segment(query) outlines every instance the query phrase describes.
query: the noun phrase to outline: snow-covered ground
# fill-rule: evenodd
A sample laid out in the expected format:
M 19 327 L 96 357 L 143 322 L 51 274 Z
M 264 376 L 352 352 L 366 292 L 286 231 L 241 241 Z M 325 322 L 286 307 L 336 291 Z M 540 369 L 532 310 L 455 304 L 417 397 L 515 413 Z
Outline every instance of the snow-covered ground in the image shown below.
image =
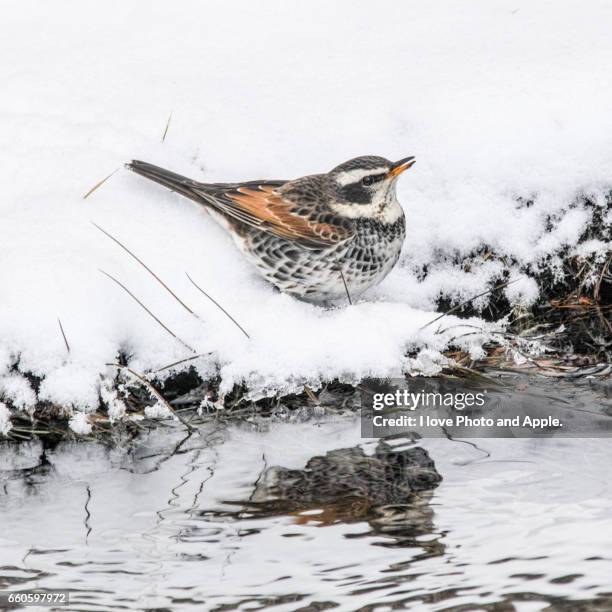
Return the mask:
M 576 243 L 591 213 L 575 200 L 583 194 L 605 207 L 604 193 L 612 184 L 612 36 L 612 4 L 545 1 L 409 2 L 238 1 L 86 0 L 25 0 L 4 8 L 0 28 L 0 179 L 3 193 L 0 202 L 0 400 L 27 408 L 36 398 L 20 371 L 44 376 L 39 397 L 87 411 L 97 406 L 100 375 L 121 349 L 131 355 L 133 367 L 142 372 L 191 355 L 98 269 L 116 276 L 171 329 L 198 352 L 213 354 L 193 363 L 206 375 L 218 365 L 226 387 L 243 379 L 259 390 L 288 387 L 325 378 L 396 374 L 403 369 L 431 369 L 437 352 L 466 331 L 452 316 L 424 330 L 441 292 L 458 301 L 479 292 L 500 274 L 501 264 L 484 260 L 467 271 L 448 262 L 484 244 L 522 266 Z M 264 283 L 207 214 L 193 204 L 122 169 L 86 199 L 82 196 L 127 160 L 138 157 L 208 181 L 293 177 L 326 170 L 359 154 L 378 154 L 392 159 L 415 154 L 418 164 L 400 180 L 399 195 L 407 215 L 408 235 L 400 266 L 359 304 L 329 312 L 276 293 Z M 142 268 L 92 225 L 92 220 L 110 232 L 142 258 L 203 320 L 190 317 Z M 190 284 L 186 272 L 230 311 L 252 337 L 248 339 Z M 507 288 L 512 302 L 536 298 L 536 283 L 525 278 Z M 418 363 L 403 358 L 407 348 L 428 350 Z M 485 334 L 461 338 L 476 354 Z M 60 317 L 70 349 L 68 353 L 57 322 Z M 517 205 L 518 197 L 535 200 L 531 207 Z

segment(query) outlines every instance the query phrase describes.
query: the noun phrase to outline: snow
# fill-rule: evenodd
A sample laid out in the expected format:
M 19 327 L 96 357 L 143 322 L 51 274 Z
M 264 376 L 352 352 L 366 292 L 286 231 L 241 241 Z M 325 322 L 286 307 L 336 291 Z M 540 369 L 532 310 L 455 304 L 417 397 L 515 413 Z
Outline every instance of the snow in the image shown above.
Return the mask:
M 144 411 L 146 418 L 159 419 L 171 418 L 172 414 L 167 406 L 158 401 L 157 403 L 151 406 L 147 406 Z
M 514 1 L 459 3 L 439 1 L 423 4 L 352 1 L 184 2 L 67 0 L 61 3 L 27 0 L 5 9 L 0 27 L 0 72 L 4 80 L 0 103 L 0 159 L 2 238 L 0 274 L 0 397 L 17 408 L 29 410 L 36 398 L 26 372 L 42 378 L 37 398 L 91 412 L 99 404 L 101 374 L 122 350 L 135 370 L 143 373 L 191 355 L 99 269 L 118 278 L 179 337 L 200 353 L 212 353 L 193 362 L 204 376 L 220 371 L 225 389 L 244 379 L 257 394 L 285 390 L 335 377 L 353 381 L 367 375 L 396 375 L 404 371 L 434 373 L 442 363 L 440 352 L 455 338 L 472 331 L 452 316 L 424 329 L 442 293 L 456 302 L 480 293 L 501 274 L 501 263 L 483 258 L 464 270 L 461 260 L 483 246 L 509 258 L 516 278 L 524 267 L 576 244 L 592 212 L 579 199 L 583 194 L 603 208 L 612 179 L 612 80 L 612 40 L 609 35 L 612 6 L 608 2 L 572 3 Z M 408 237 L 399 267 L 358 305 L 326 311 L 275 293 L 255 272 L 206 213 L 189 202 L 122 169 L 123 162 L 136 157 L 209 181 L 294 177 L 327 170 L 359 154 L 379 154 L 394 159 L 414 154 L 418 162 L 399 182 L 399 196 L 407 215 Z M 142 268 L 90 223 L 94 220 L 143 259 L 203 320 L 189 316 Z M 512 302 L 527 304 L 537 298 L 537 286 L 527 278 L 505 289 Z M 251 335 L 250 341 L 189 283 L 185 272 L 224 306 Z M 453 340 L 477 355 L 492 328 L 475 319 L 463 323 L 483 328 L 482 333 Z M 118 167 L 119 171 L 85 200 L 83 195 Z M 76 413 L 71 422 L 83 430 L 87 423 Z M 123 416 L 119 397 L 112 418 Z M 67 336 L 69 352 L 59 329 L 58 316 Z M 407 350 L 421 352 L 420 357 L 405 357 Z
M 69 424 L 70 428 L 77 434 L 86 435 L 92 432 L 92 425 L 89 420 L 87 416 L 84 412 L 76 412 L 70 417 Z
M 109 418 L 112 423 L 123 418 L 127 412 L 127 408 L 125 403 L 120 395 L 120 389 L 115 388 L 114 382 L 112 378 L 108 376 L 102 378 L 100 385 L 100 396 L 103 403 L 107 408 Z
M 539 291 L 536 281 L 532 278 L 522 275 L 510 279 L 510 284 L 503 290 L 510 303 L 527 307 L 533 304 L 537 299 Z
M 22 375 L 15 373 L 9 373 L 0 377 L 0 394 L 11 398 L 11 403 L 18 408 L 30 412 L 34 410 L 36 402 L 36 395 L 30 384 Z
M 5 436 L 11 431 L 12 427 L 9 410 L 5 403 L 0 402 L 0 434 Z

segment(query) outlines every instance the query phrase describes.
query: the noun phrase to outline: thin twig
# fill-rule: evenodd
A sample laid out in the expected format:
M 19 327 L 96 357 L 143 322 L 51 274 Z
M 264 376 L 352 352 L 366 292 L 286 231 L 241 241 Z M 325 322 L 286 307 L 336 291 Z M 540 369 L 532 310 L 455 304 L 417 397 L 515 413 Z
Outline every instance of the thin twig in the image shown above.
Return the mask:
M 222 306 L 213 298 L 199 286 L 195 282 L 186 271 L 185 274 L 189 280 L 196 288 L 225 314 L 240 330 L 249 340 L 250 338 L 249 334 L 245 330 L 236 320 L 233 316 L 228 313 L 223 306 Z
M 493 291 L 507 287 L 507 286 L 516 282 L 522 278 L 522 276 L 511 281 L 506 282 L 496 286 L 488 290 L 471 297 L 463 302 L 458 304 L 446 312 L 440 315 L 427 323 L 418 330 L 420 331 L 441 319 L 455 312 L 461 308 L 465 305 L 478 298 L 493 292 Z
M 146 270 L 170 295 L 189 313 L 199 319 L 198 315 L 177 296 L 165 283 L 162 279 L 158 277 L 156 273 L 151 270 L 144 262 L 122 243 L 116 238 L 104 229 L 92 221 L 91 224 L 112 240 L 126 252 Z
M 83 196 L 83 199 L 87 199 L 90 195 L 100 187 L 117 172 L 120 168 L 116 168 L 114 171 L 97 183 Z
M 163 144 L 167 135 L 168 131 L 172 116 L 172 112 L 170 112 L 162 137 L 161 142 Z
M 68 353 L 70 353 L 70 347 L 60 319 L 58 316 L 57 319 L 62 336 Z
M 106 272 L 100 269 L 98 270 L 118 285 L 140 305 L 156 322 L 174 338 L 178 341 L 185 347 L 193 353 L 197 352 L 173 332 L 154 314 L 124 285 L 118 280 Z
M 132 369 L 128 366 L 114 363 L 107 363 L 106 366 L 115 367 L 128 372 L 142 383 L 169 411 L 172 415 L 186 427 L 189 432 L 195 431 L 194 429 L 183 417 L 176 413 L 172 406 L 169 403 L 153 385 L 142 375 Z

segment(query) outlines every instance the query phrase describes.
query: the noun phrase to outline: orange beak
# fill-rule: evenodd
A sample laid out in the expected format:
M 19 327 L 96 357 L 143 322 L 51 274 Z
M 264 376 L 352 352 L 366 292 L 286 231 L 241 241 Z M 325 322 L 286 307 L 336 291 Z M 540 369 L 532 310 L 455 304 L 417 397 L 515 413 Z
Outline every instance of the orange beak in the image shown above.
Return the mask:
M 388 177 L 394 177 L 398 176 L 416 163 L 415 156 L 409 156 L 398 161 L 394 163 L 391 169 L 388 173 Z

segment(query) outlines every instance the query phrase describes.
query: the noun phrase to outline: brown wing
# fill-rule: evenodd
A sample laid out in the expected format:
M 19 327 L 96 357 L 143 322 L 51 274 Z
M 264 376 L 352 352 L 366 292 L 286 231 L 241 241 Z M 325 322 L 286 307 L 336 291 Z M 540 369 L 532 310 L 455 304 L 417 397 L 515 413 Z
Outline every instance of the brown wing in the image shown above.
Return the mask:
M 256 181 L 239 184 L 212 184 L 200 183 L 146 162 L 134 160 L 126 166 L 131 170 L 195 201 L 216 210 L 231 220 L 289 240 L 294 240 L 307 247 L 316 248 L 330 246 L 350 238 L 354 231 L 352 221 L 335 216 L 319 202 L 318 192 L 313 193 L 313 186 L 317 187 L 316 182 L 320 174 L 292 181 Z
M 224 191 L 222 199 L 215 193 L 216 207 L 227 215 L 251 226 L 289 240 L 295 240 L 307 246 L 330 246 L 347 239 L 352 235 L 352 228 L 348 222 L 335 222 L 332 214 L 313 209 L 304 214 L 304 207 L 285 197 L 274 186 L 264 183 L 247 184 Z

